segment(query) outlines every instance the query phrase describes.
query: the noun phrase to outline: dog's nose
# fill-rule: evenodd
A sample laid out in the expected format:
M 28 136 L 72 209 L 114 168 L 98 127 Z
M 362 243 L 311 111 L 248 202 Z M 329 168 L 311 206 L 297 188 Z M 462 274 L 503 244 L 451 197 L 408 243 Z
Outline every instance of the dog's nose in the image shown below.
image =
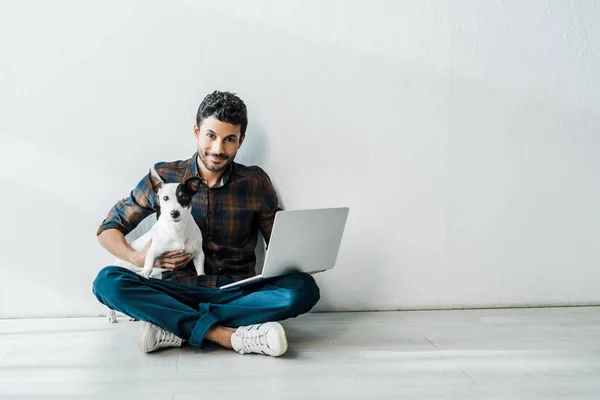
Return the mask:
M 176 210 L 172 210 L 174 211 L 170 211 L 172 212 L 170 213 L 173 218 L 178 218 L 180 216 L 180 212 Z

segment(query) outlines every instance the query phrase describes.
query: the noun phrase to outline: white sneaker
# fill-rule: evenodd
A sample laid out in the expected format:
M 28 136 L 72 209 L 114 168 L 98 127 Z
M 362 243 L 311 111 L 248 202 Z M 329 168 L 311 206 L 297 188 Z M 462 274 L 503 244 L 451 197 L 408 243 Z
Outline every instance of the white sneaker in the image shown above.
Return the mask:
M 287 351 L 287 340 L 284 329 L 278 322 L 267 322 L 267 323 L 244 326 L 238 328 L 231 338 L 232 348 L 240 354 L 255 353 L 273 356 L 279 356 L 283 354 Z
M 155 325 L 148 322 L 144 322 L 140 332 L 139 341 L 139 349 L 146 354 L 162 348 L 173 347 L 181 347 L 183 343 L 182 339 L 167 331 Z

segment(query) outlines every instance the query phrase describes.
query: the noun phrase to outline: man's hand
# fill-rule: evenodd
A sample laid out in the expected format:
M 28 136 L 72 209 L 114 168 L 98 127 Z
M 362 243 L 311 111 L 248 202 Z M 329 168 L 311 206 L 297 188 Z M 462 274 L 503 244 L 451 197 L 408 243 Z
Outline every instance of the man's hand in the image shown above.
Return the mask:
M 170 270 L 177 270 L 183 268 L 191 259 L 193 255 L 184 253 L 184 250 L 175 250 L 164 254 L 155 260 L 153 268 L 160 268 Z M 151 244 L 152 240 L 150 240 L 145 247 L 137 251 L 130 257 L 130 261 L 136 266 L 140 268 L 144 266 L 146 255 Z

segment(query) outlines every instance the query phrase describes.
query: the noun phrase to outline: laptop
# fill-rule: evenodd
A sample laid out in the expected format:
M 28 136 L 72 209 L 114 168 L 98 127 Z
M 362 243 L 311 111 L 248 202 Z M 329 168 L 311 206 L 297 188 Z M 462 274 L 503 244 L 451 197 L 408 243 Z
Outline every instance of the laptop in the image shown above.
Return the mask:
M 279 211 L 275 216 L 273 227 L 261 274 L 219 287 L 223 289 L 244 286 L 262 280 L 287 274 L 298 271 L 313 274 L 334 268 L 349 210 L 349 207 L 321 209 L 285 211 Z

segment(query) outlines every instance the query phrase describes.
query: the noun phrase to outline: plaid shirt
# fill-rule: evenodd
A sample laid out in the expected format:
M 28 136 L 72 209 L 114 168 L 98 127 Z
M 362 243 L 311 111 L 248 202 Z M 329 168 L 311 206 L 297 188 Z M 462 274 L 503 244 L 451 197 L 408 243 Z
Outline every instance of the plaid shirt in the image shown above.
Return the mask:
M 203 250 L 205 254 L 204 276 L 196 276 L 192 261 L 181 270 L 163 272 L 163 279 L 192 284 L 214 287 L 226 281 L 239 280 L 255 275 L 256 256 L 255 251 L 259 229 L 268 245 L 275 215 L 280 209 L 276 193 L 268 176 L 261 168 L 255 166 L 249 167 L 232 162 L 226 171 L 219 185 L 208 188 L 204 183 L 192 200 L 192 214 L 203 235 Z M 117 229 L 126 235 L 136 227 L 147 216 L 159 210 L 159 202 L 150 182 L 148 174 L 137 185 L 129 195 L 114 205 L 98 229 L 97 234 L 109 229 Z M 193 176 L 201 177 L 198 170 L 196 153 L 190 159 L 179 161 L 158 163 L 153 166 L 166 183 L 181 183 Z

